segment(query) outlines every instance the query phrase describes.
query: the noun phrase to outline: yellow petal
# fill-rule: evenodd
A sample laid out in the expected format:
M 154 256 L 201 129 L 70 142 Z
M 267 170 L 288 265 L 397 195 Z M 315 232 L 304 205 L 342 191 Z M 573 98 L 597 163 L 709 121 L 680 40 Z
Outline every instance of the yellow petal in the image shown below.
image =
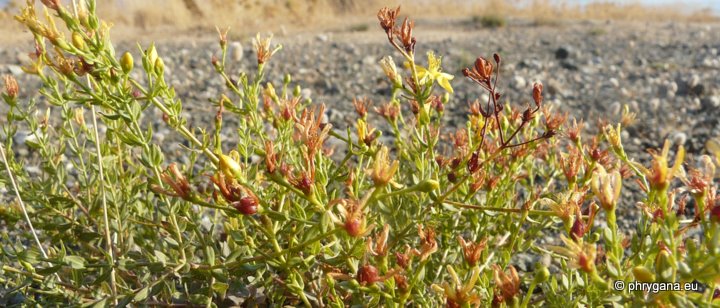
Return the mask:
M 416 70 L 418 75 L 418 78 L 422 79 L 423 78 L 428 74 L 429 74 L 429 71 L 425 68 L 421 66 L 416 66 Z
M 437 81 L 440 86 L 450 93 L 453 93 L 453 90 L 449 81 L 449 79 L 445 78 L 437 78 Z

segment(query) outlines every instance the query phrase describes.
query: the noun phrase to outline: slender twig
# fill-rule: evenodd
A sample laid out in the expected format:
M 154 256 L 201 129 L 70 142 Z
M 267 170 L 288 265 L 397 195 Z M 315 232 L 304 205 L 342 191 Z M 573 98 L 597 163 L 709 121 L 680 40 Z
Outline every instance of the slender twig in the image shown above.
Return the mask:
M 19 191 L 18 187 L 16 183 L 14 175 L 9 165 L 4 149 L 4 145 L 0 143 L 0 153 L 2 157 L 4 164 L 17 198 L 23 212 L 26 221 L 30 229 L 36 243 L 40 251 L 45 259 L 48 259 L 48 256 L 41 243 L 38 237 L 31 220 L 30 219 L 27 211 L 26 206 L 21 197 Z
M 104 227 L 106 244 L 108 252 L 108 257 L 111 264 L 110 271 L 110 283 L 114 304 L 117 305 L 117 295 L 116 274 L 114 264 L 115 261 L 114 250 L 112 243 L 111 232 L 109 226 L 108 210 L 107 207 L 104 171 L 103 165 L 103 161 L 98 130 L 97 117 L 94 105 L 90 105 L 92 115 L 94 136 L 95 138 L 96 152 L 98 163 L 99 179 L 101 187 L 100 187 L 103 210 Z

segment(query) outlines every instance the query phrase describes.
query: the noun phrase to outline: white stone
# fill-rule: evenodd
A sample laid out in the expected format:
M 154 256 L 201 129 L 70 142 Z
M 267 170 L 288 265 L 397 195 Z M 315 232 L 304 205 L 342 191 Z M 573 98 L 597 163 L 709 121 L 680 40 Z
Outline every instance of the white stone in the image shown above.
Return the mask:
M 231 42 L 229 46 L 232 60 L 236 62 L 238 62 L 242 60 L 244 53 L 243 47 L 242 47 L 241 43 L 237 42 Z

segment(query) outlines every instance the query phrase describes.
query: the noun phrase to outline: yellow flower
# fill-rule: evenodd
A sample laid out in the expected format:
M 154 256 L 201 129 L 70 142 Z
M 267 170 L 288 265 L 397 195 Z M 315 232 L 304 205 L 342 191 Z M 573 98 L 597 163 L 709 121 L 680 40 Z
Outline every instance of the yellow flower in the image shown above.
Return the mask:
M 455 76 L 445 73 L 441 73 L 441 57 L 436 57 L 432 51 L 427 52 L 428 60 L 428 68 L 417 66 L 418 77 L 421 81 L 419 82 L 435 81 L 449 93 L 453 93 L 453 90 L 449 81 L 453 79 Z

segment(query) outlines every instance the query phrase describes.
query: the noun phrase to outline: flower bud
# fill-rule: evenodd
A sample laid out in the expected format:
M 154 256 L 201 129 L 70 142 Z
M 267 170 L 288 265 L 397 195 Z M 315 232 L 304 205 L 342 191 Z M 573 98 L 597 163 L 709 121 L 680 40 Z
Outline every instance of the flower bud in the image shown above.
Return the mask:
M 650 283 L 655 281 L 655 276 L 649 269 L 644 266 L 637 266 L 632 269 L 633 275 L 637 281 L 646 283 Z
M 232 157 L 220 153 L 219 158 L 219 168 L 222 173 L 228 178 L 233 178 L 237 179 L 239 178 L 243 178 L 241 170 L 239 163 L 235 161 Z
M 656 258 L 655 263 L 655 269 L 656 273 L 661 279 L 666 280 L 671 278 L 674 270 L 673 267 L 673 258 L 671 253 L 665 249 L 661 249 Z
M 292 80 L 292 78 L 290 74 L 285 74 L 284 76 L 283 83 L 286 84 L 290 84 Z
M 124 73 L 127 74 L 131 71 L 134 65 L 134 61 L 132 56 L 129 52 L 125 52 L 122 56 L 120 60 L 121 67 Z
M 85 44 L 84 40 L 82 36 L 79 32 L 73 32 L 72 35 L 72 43 L 74 47 L 80 50 L 83 50 L 85 46 Z
M 534 275 L 534 279 L 535 283 L 542 283 L 548 280 L 550 276 L 550 273 L 547 267 L 539 263 L 537 264 L 536 265 Z
M 154 69 L 156 73 L 158 76 L 162 76 L 164 72 L 164 61 L 162 60 L 163 59 L 158 57 L 156 61 L 155 62 Z
M 418 121 L 420 125 L 424 125 L 429 123 L 430 121 L 430 104 L 423 104 L 419 111 Z
M 439 188 L 439 182 L 435 180 L 429 179 L 428 179 L 421 182 L 416 185 L 416 189 L 419 191 L 427 193 L 431 192 Z
M 149 66 L 148 70 L 152 70 L 153 69 L 158 57 L 156 49 L 153 44 L 147 49 L 146 54 L 147 62 Z

